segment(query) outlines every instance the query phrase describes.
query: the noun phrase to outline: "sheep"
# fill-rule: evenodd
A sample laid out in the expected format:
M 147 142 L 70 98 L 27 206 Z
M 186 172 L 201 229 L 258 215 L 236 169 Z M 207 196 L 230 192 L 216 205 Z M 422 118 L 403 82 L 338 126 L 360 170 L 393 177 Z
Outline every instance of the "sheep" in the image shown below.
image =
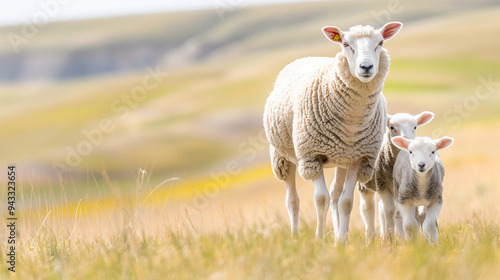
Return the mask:
M 370 26 L 355 26 L 345 33 L 337 27 L 327 26 L 322 28 L 324 35 L 331 41 L 342 45 L 342 51 L 338 53 L 335 58 L 319 57 L 308 57 L 296 60 L 285 67 L 278 76 L 273 89 L 266 102 L 263 119 L 266 136 L 270 143 L 270 156 L 273 173 L 278 180 L 284 181 L 287 187 L 286 204 L 290 219 L 292 236 L 299 236 L 299 209 L 300 201 L 296 190 L 295 177 L 296 169 L 303 179 L 314 181 L 314 198 L 317 215 L 316 238 L 324 236 L 327 211 L 331 203 L 335 235 L 338 241 L 346 243 L 356 181 L 366 182 L 372 177 L 378 152 L 382 142 L 387 112 L 385 98 L 381 91 L 390 65 L 388 53 L 382 46 L 384 41 L 396 35 L 403 24 L 397 22 L 391 22 L 376 30 Z M 329 194 L 325 183 L 323 167 L 336 167 L 335 176 Z
M 417 207 L 424 206 L 424 211 L 422 227 L 424 235 L 429 243 L 437 243 L 438 226 L 437 221 L 443 202 L 442 194 L 443 188 L 442 184 L 445 172 L 444 167 L 437 152 L 450 146 L 455 140 L 449 137 L 444 137 L 436 140 L 426 137 L 418 137 L 413 140 L 398 136 L 391 139 L 391 142 L 397 147 L 403 150 L 399 153 L 394 166 L 393 179 L 393 183 L 396 190 L 395 197 L 397 201 L 397 208 L 401 213 L 404 235 L 406 240 L 416 240 L 419 228 L 419 224 L 416 218 L 416 211 Z
M 365 184 L 358 184 L 358 190 L 360 197 L 360 211 L 365 224 L 366 236 L 370 238 L 376 236 L 375 225 L 375 192 L 377 192 L 382 199 L 379 208 L 379 212 L 381 236 L 385 238 L 386 236 L 394 226 L 394 220 L 395 206 L 393 198 L 393 166 L 400 149 L 396 148 L 390 141 L 391 137 L 402 136 L 409 139 L 414 139 L 416 136 L 416 131 L 417 127 L 422 126 L 430 122 L 435 115 L 431 112 L 426 111 L 414 116 L 407 113 L 401 113 L 387 116 L 387 125 L 381 149 L 376 162 L 376 169 L 373 178 Z

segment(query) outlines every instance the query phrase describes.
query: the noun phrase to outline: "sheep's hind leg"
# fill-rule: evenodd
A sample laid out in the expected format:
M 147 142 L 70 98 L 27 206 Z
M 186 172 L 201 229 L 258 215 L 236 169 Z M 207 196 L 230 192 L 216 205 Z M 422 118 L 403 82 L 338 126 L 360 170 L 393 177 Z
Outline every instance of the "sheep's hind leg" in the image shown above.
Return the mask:
M 343 190 L 343 186 L 345 181 L 347 170 L 339 167 L 337 167 L 335 171 L 335 176 L 330 188 L 330 203 L 331 205 L 332 217 L 334 228 L 335 237 L 338 239 L 339 237 L 339 217 L 338 202 Z
M 360 198 L 360 210 L 365 226 L 365 233 L 367 238 L 371 238 L 375 237 L 376 233 L 375 226 L 375 192 L 372 191 L 364 187 L 360 187 L 358 190 Z
M 344 188 L 339 200 L 339 215 L 340 219 L 339 228 L 339 241 L 345 244 L 348 238 L 349 225 L 350 215 L 352 210 L 353 204 L 353 199 L 354 191 L 356 184 L 358 180 L 358 172 L 360 168 L 360 161 L 355 162 L 347 171 L 346 179 L 344 184 Z
M 291 226 L 291 235 L 297 237 L 299 234 L 299 209 L 300 201 L 297 193 L 295 177 L 296 177 L 296 165 L 289 161 L 284 157 L 270 144 L 270 151 L 271 163 L 273 172 L 278 180 L 285 182 L 287 188 L 286 199 L 286 205 L 288 212 L 290 220 Z
M 286 205 L 288 212 L 290 220 L 291 226 L 291 231 L 292 237 L 299 237 L 299 214 L 300 200 L 297 191 L 295 178 L 296 166 L 292 163 L 288 161 L 288 175 L 285 181 L 287 189 L 286 198 Z

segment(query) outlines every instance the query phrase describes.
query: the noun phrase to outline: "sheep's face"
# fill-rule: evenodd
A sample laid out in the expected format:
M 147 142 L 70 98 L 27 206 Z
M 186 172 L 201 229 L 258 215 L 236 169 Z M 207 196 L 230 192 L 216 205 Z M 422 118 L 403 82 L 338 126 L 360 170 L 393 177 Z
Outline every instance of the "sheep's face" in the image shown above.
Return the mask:
M 432 112 L 424 112 L 416 116 L 405 113 L 398 113 L 394 115 L 388 115 L 387 126 L 391 137 L 401 136 L 408 139 L 414 139 L 416 136 L 416 131 L 417 127 L 424 125 L 428 123 L 433 119 L 434 115 Z
M 396 22 L 392 22 L 385 25 L 381 29 L 377 30 L 370 26 L 357 26 L 351 27 L 349 31 L 345 32 L 336 27 L 332 26 L 323 27 L 322 31 L 329 40 L 342 45 L 343 51 L 347 58 L 351 75 L 356 77 L 363 82 L 369 82 L 378 74 L 380 55 L 384 41 L 389 39 L 396 35 L 403 23 Z
M 412 140 L 402 137 L 398 136 L 391 139 L 394 145 L 400 148 L 409 152 L 409 156 L 412 169 L 419 173 L 425 173 L 429 171 L 433 166 L 436 160 L 437 151 L 448 147 L 452 144 L 454 140 L 449 137 L 444 137 L 437 140 L 433 140 L 427 137 L 418 137 Z

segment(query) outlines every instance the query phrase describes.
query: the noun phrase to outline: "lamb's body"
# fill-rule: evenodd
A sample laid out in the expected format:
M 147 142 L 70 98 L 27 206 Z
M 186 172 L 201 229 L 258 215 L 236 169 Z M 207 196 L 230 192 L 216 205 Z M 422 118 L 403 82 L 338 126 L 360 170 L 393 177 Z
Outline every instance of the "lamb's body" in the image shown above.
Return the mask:
M 442 192 L 443 190 L 444 168 L 437 151 L 448 147 L 453 143 L 453 139 L 448 137 L 444 137 L 438 140 L 433 140 L 426 137 L 418 137 L 413 140 L 406 139 L 402 137 L 393 137 L 392 141 L 396 146 L 404 150 L 399 153 L 394 166 L 394 177 L 393 182 L 395 190 L 394 198 L 397 202 L 397 207 L 401 214 L 402 218 L 402 224 L 404 235 L 407 239 L 416 239 L 419 227 L 419 223 L 416 218 L 416 214 L 418 206 L 423 206 L 425 215 L 422 215 L 423 220 L 422 225 L 423 233 L 430 243 L 436 243 L 438 231 L 437 224 L 438 217 L 443 203 Z
M 267 101 L 264 116 L 264 126 L 271 145 L 271 158 L 273 171 L 278 179 L 285 180 L 287 172 L 283 160 L 289 161 L 299 166 L 299 174 L 305 179 L 313 179 L 318 176 L 322 166 L 347 168 L 362 158 L 362 165 L 359 172 L 359 181 L 366 182 L 372 177 L 376 159 L 381 146 L 387 115 L 386 101 L 381 91 L 385 77 L 388 71 L 389 57 L 384 50 L 380 59 L 380 71 L 370 83 L 362 83 L 349 73 L 346 57 L 340 52 L 335 58 L 313 57 L 300 59 L 290 64 L 282 70 Z
M 418 174 L 410 165 L 409 153 L 406 151 L 401 151 L 396 160 L 394 167 L 394 177 L 395 199 L 400 204 L 404 204 L 408 203 L 414 205 L 415 207 L 422 206 L 426 207 L 433 203 L 443 204 L 442 194 L 443 188 L 442 184 L 445 171 L 439 156 L 437 154 L 433 168 L 423 175 Z

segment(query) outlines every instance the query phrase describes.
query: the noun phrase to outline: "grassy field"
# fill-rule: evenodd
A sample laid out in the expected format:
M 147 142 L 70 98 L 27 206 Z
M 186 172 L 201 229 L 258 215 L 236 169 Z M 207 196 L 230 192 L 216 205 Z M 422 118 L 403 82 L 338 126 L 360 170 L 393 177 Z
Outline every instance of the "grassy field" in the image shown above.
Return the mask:
M 359 214 L 359 198 L 355 198 L 348 246 L 334 246 L 331 219 L 327 220 L 329 235 L 323 240 L 313 239 L 316 218 L 312 183 L 298 179 L 298 190 L 301 201 L 301 240 L 291 240 L 285 205 L 285 186 L 274 178 L 270 169 L 267 142 L 262 139 L 262 115 L 264 104 L 279 71 L 288 63 L 302 56 L 333 56 L 340 48 L 329 43 L 319 31 L 325 25 L 348 26 L 373 19 L 373 13 L 387 9 L 386 1 L 340 1 L 235 9 L 220 21 L 215 11 L 203 11 L 50 24 L 26 45 L 26 54 L 55 50 L 63 54 L 90 48 L 98 49 L 133 42 L 156 44 L 165 35 L 176 45 L 161 58 L 169 63 L 168 75 L 137 104 L 124 119 L 110 105 L 142 82 L 146 69 L 63 80 L 0 82 L 0 131 L 6 132 L 0 147 L 0 166 L 16 163 L 19 170 L 17 194 L 18 204 L 17 258 L 16 273 L 0 270 L 0 279 L 442 279 L 497 279 L 500 274 L 500 169 L 498 140 L 500 136 L 500 36 L 500 21 L 488 20 L 500 16 L 500 6 L 493 1 L 460 2 L 454 1 L 400 1 L 404 8 L 391 18 L 405 23 L 401 32 L 385 44 L 391 56 L 391 68 L 384 89 L 390 113 L 433 111 L 437 116 L 429 125 L 419 128 L 418 135 L 451 136 L 456 140 L 452 147 L 440 153 L 445 166 L 444 205 L 439 221 L 439 245 L 428 246 L 421 236 L 417 244 L 387 243 L 363 238 L 364 226 Z M 95 129 L 103 119 L 111 119 L 115 127 L 70 173 L 59 174 L 51 167 L 54 162 L 65 163 L 68 147 L 75 148 L 84 138 L 82 131 Z M 7 241 L 0 241 L 0 260 L 5 266 L 8 249 Z M 6 191 L 0 193 L 0 217 L 6 217 Z M 0 36 L 0 55 L 10 52 L 5 36 Z M 333 178 L 333 170 L 326 170 L 327 185 Z M 8 231 L 0 230 L 0 240 L 7 240 Z M 0 29 L 4 34 L 17 29 L 9 27 Z M 0 176 L 2 186 L 7 187 L 6 179 Z

